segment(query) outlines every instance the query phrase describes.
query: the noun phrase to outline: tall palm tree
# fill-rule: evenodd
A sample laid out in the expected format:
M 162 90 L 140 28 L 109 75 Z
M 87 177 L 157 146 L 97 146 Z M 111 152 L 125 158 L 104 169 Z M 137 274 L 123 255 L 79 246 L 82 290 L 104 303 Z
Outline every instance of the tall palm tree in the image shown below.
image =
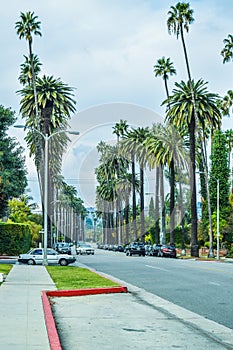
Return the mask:
M 32 57 L 32 64 L 31 66 L 31 61 L 30 57 L 24 55 L 25 61 L 24 63 L 20 65 L 21 69 L 20 71 L 19 82 L 23 85 L 31 85 L 32 83 L 32 75 L 33 77 L 32 69 L 32 65 L 33 65 L 34 73 L 35 77 L 37 77 L 41 70 L 41 67 L 42 65 L 39 60 L 38 56 L 33 54 Z
M 75 102 L 73 98 L 73 89 L 59 79 L 43 76 L 43 78 L 37 78 L 38 107 L 40 111 L 39 130 L 42 134 L 48 136 L 58 129 L 67 129 L 68 123 L 71 113 L 75 111 Z M 34 155 L 37 168 L 40 175 L 39 179 L 42 198 L 44 193 L 43 187 L 44 167 L 44 153 L 42 149 L 44 150 L 44 139 L 41 140 L 41 146 L 39 155 L 38 153 L 38 144 L 35 142 L 37 134 L 33 129 L 34 125 L 35 106 L 34 99 L 34 88 L 30 84 L 17 92 L 22 96 L 20 103 L 20 111 L 24 119 L 26 119 L 26 126 L 30 129 L 27 135 L 26 140 L 30 149 L 30 153 Z M 48 198 L 49 196 L 48 213 L 49 215 L 52 211 L 51 203 L 53 196 L 53 190 L 54 186 L 53 181 L 54 176 L 60 174 L 62 155 L 69 139 L 66 134 L 58 134 L 51 138 L 49 145 L 49 168 L 50 172 L 49 181 L 50 179 Z
M 122 236 L 123 224 L 122 226 L 123 218 L 123 214 L 121 208 L 122 205 L 121 196 L 118 195 L 117 197 L 116 204 L 116 232 L 118 239 L 118 244 L 122 244 Z M 117 148 L 118 158 L 120 157 L 119 150 L 119 143 L 120 137 L 122 137 L 125 133 L 127 131 L 128 125 L 126 120 L 122 120 L 121 118 L 120 122 L 116 123 L 114 127 L 113 128 L 113 133 L 117 135 Z M 117 177 L 119 180 L 120 172 L 120 163 L 118 160 Z M 119 226 L 119 231 L 118 229 Z
M 197 119 L 196 108 L 194 93 L 192 85 L 192 81 L 188 58 L 187 51 L 184 38 L 184 31 L 189 32 L 189 25 L 193 23 L 194 20 L 193 15 L 193 10 L 189 8 L 189 3 L 179 2 L 174 6 L 171 6 L 168 16 L 167 25 L 169 34 L 174 33 L 178 39 L 181 35 L 181 39 L 184 53 L 191 95 L 192 102 L 194 113 L 192 113 L 189 122 L 190 141 L 192 142 L 192 147 L 190 143 L 190 149 L 195 152 L 195 147 L 193 147 L 195 144 L 195 131 L 196 123 L 195 119 Z M 193 243 L 191 247 L 191 252 L 192 256 L 199 256 L 198 242 L 197 239 L 197 218 L 196 187 L 195 164 L 195 154 L 193 154 L 191 158 L 190 174 L 191 196 L 191 223 L 192 229 Z
M 170 58 L 166 58 L 163 56 L 162 58 L 158 59 L 156 65 L 154 65 L 154 69 L 155 77 L 161 76 L 162 77 L 164 81 L 166 94 L 167 98 L 169 97 L 169 93 L 167 81 L 168 81 L 169 77 L 176 74 L 176 71 L 174 67 L 172 61 L 171 63 Z
M 34 14 L 35 13 L 30 11 L 25 13 L 21 12 L 21 16 L 20 14 L 21 21 L 16 22 L 15 27 L 16 30 L 19 37 L 19 39 L 25 38 L 28 42 L 29 48 L 29 55 L 31 63 L 32 77 L 34 95 L 35 109 L 36 122 L 36 126 L 38 129 L 39 124 L 38 105 L 37 101 L 36 80 L 33 61 L 32 45 L 33 35 L 36 35 L 41 36 L 40 26 L 41 22 L 37 20 L 39 16 L 35 16 Z
M 231 61 L 233 58 L 233 35 L 229 34 L 228 37 L 223 40 L 224 45 L 225 45 L 223 49 L 221 50 L 221 54 L 223 57 L 223 63 L 225 63 Z
M 165 59 L 165 57 L 162 57 L 162 58 L 158 60 L 156 65 L 154 67 L 155 76 L 162 76 L 162 77 L 164 81 L 166 94 L 167 99 L 169 99 L 169 93 L 168 86 L 167 82 L 169 78 L 169 75 L 173 75 L 177 73 L 174 67 L 172 61 L 171 63 L 170 58 Z M 172 216 L 171 219 L 170 232 L 174 231 L 174 222 L 173 217 L 174 217 L 173 213 L 174 203 L 174 188 L 175 187 L 171 186 L 170 201 L 170 212 Z M 159 209 L 159 197 L 157 194 L 156 199 L 157 203 L 156 203 L 155 207 Z M 165 227 L 163 227 L 162 231 L 164 234 L 163 240 L 164 242 L 162 243 L 165 243 Z M 159 171 L 162 177 L 162 170 L 157 167 L 157 171 Z M 171 162 L 170 164 L 171 166 L 171 170 L 170 168 L 171 172 L 173 167 L 174 162 Z M 173 234 L 171 233 L 171 241 L 174 240 Z M 164 200 L 161 194 L 160 198 L 164 203 Z M 158 229 L 158 224 L 156 219 L 156 229 Z M 162 217 L 162 222 L 164 222 L 166 218 Z M 162 194 L 163 192 L 162 187 L 161 190 Z M 169 107 L 169 102 L 168 104 L 168 109 Z M 156 213 L 156 217 L 158 216 Z M 157 237 L 157 233 L 156 231 L 156 235 Z M 164 212 L 164 210 L 161 211 Z
M 173 94 L 169 99 L 170 108 L 167 111 L 166 119 L 176 127 L 181 128 L 185 126 L 188 128 L 190 148 L 190 160 L 192 171 L 195 176 L 195 166 L 196 160 L 195 147 L 196 149 L 195 138 L 196 120 L 194 117 L 194 112 L 192 96 L 189 81 L 187 84 L 183 81 L 180 83 L 175 83 L 176 88 L 173 90 Z M 213 123 L 213 120 L 218 121 L 221 117 L 219 109 L 217 106 L 218 95 L 208 92 L 206 86 L 206 85 L 201 78 L 197 83 L 192 82 L 192 86 L 195 96 L 196 109 L 199 123 L 198 127 L 203 126 L 204 124 L 204 120 Z M 191 244 L 191 254 L 194 256 L 198 256 L 198 249 L 197 251 L 198 244 L 196 231 L 192 231 Z M 196 194 L 192 201 L 191 200 L 191 213 L 196 212 Z M 191 190 L 191 196 L 194 197 L 192 182 L 190 180 Z M 168 104 L 167 99 L 162 104 Z M 192 207 L 194 204 L 195 208 Z

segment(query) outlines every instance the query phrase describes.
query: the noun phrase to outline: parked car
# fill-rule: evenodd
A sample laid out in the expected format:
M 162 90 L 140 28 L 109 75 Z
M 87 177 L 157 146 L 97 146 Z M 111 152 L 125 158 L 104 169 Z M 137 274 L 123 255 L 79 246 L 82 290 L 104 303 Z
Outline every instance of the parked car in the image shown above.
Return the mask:
M 145 247 L 143 243 L 130 243 L 129 245 L 125 247 L 125 251 L 127 256 L 137 255 L 141 256 L 145 256 Z
M 176 247 L 171 245 L 156 245 L 156 247 L 152 249 L 154 249 L 154 253 L 153 255 L 160 257 L 165 257 L 176 258 Z
M 161 256 L 160 253 L 162 245 L 163 244 L 154 244 L 152 247 L 152 255 L 155 256 Z
M 62 242 L 57 242 L 56 244 L 55 242 L 54 248 L 58 253 L 63 254 L 70 254 L 71 256 L 71 245 L 70 243 Z
M 90 255 L 94 255 L 95 251 L 93 247 L 90 246 L 92 245 L 86 244 L 79 244 L 81 245 L 77 246 L 76 250 L 77 254 L 81 254 L 79 255 L 85 254 Z
M 66 254 L 60 254 L 56 251 L 54 249 L 48 248 L 47 251 L 47 256 L 48 264 L 58 264 L 62 266 L 66 266 L 69 264 L 73 263 L 77 260 L 74 256 Z M 18 260 L 18 262 L 24 263 L 30 265 L 42 264 L 43 260 L 43 249 L 41 248 L 36 248 L 31 250 L 25 254 L 20 254 Z
M 121 245 L 117 245 L 117 244 L 113 246 L 113 251 L 125 252 L 124 251 L 124 247 Z
M 153 256 L 153 246 L 149 244 L 148 244 L 146 245 L 145 246 L 145 255 L 149 256 Z

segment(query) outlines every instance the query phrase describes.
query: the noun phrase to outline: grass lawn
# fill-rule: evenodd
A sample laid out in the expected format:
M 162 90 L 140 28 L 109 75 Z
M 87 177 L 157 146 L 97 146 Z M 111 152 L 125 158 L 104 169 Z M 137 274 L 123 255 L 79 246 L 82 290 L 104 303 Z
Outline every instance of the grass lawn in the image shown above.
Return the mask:
M 2 274 L 7 275 L 11 269 L 13 265 L 9 264 L 0 264 L 0 273 L 4 273 Z M 0 286 L 2 283 L 3 282 L 0 282 Z
M 0 273 L 3 273 L 7 275 L 11 269 L 13 265 L 9 264 L 0 264 Z
M 93 288 L 107 287 L 116 286 L 120 285 L 99 275 L 87 269 L 74 266 L 46 266 L 47 269 L 58 290 L 76 289 Z

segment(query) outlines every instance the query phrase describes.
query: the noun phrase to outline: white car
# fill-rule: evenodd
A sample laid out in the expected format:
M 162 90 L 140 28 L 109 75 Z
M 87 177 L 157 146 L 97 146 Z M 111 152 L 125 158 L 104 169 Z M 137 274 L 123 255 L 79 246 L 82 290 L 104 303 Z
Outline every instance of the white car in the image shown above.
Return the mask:
M 92 245 L 86 244 L 80 244 L 76 249 L 77 254 L 81 254 L 79 255 L 85 254 L 90 255 L 94 255 L 95 250 L 93 250 L 95 249 L 90 246 Z
M 70 255 L 66 254 L 60 254 L 56 251 L 54 249 L 48 248 L 47 249 L 47 256 L 48 264 L 58 264 L 62 266 L 67 266 L 67 265 L 75 262 L 76 260 L 75 256 Z M 30 265 L 42 264 L 43 260 L 43 249 L 41 248 L 36 248 L 31 250 L 25 254 L 20 254 L 18 260 L 18 262 L 24 263 Z

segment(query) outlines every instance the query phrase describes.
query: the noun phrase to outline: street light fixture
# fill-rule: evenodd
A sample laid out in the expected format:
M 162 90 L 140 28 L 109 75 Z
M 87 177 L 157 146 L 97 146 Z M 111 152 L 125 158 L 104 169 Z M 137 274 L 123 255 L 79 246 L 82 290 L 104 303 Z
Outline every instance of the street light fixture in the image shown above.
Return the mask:
M 48 161 L 48 143 L 51 137 L 61 133 L 67 133 L 75 135 L 79 135 L 80 133 L 76 131 L 62 130 L 57 131 L 49 135 L 48 134 L 44 134 L 35 128 L 28 127 L 24 125 L 15 125 L 14 128 L 28 129 L 37 133 L 43 138 L 45 142 L 44 151 L 45 162 L 44 173 L 44 199 L 43 197 L 44 203 L 44 240 L 43 261 L 43 265 L 48 265 L 47 255 L 48 233 L 48 219 L 47 215 L 48 211 L 48 170 L 49 166 Z

